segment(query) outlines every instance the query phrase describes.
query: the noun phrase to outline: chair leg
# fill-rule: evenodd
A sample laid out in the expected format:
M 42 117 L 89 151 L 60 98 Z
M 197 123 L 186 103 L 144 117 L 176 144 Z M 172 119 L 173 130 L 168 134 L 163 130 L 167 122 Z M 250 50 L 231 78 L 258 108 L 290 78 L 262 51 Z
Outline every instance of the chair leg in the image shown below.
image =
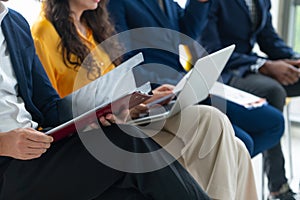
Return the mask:
M 288 160 L 290 171 L 290 182 L 293 178 L 293 171 L 292 154 L 292 148 L 291 139 L 292 141 L 291 134 L 291 122 L 289 116 L 290 103 L 289 102 L 286 106 L 286 110 L 285 108 L 286 114 L 285 112 L 287 128 L 286 134 L 287 138 L 286 137 L 287 141 L 288 158 Z
M 264 163 L 263 154 L 262 156 L 262 175 L 261 179 L 262 177 L 261 184 L 261 196 L 262 194 L 261 200 L 264 200 L 265 196 L 264 192 L 265 190 L 265 178 L 264 167 Z

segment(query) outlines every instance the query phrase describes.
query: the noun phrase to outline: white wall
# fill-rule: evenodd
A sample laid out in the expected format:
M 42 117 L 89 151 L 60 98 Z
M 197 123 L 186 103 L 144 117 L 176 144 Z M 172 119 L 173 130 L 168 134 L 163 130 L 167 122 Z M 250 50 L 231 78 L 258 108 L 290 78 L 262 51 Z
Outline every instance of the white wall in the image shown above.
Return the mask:
M 186 2 L 186 0 L 175 0 L 173 1 L 178 2 L 178 4 L 182 7 L 184 7 Z
M 31 25 L 38 16 L 40 11 L 40 2 L 37 0 L 9 0 L 8 2 L 4 2 L 8 7 L 13 9 L 19 12 L 26 18 L 30 25 Z
M 272 6 L 271 11 L 273 18 L 273 24 L 276 29 L 278 26 L 279 10 L 279 6 L 280 0 L 271 0 Z

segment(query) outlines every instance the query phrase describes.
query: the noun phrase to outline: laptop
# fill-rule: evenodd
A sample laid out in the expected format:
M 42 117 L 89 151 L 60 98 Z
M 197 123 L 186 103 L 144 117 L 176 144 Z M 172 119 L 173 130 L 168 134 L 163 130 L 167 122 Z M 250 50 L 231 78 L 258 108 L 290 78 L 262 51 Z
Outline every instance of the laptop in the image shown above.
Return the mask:
M 152 103 L 148 105 L 149 111 L 147 115 L 128 121 L 128 124 L 139 125 L 146 124 L 166 119 L 176 114 L 188 106 L 193 105 L 207 98 L 210 90 L 219 77 L 221 73 L 232 53 L 236 45 L 231 45 L 202 58 L 198 59 L 193 68 L 190 72 L 183 77 L 175 87 L 173 91 L 176 96 L 175 100 L 164 106 L 158 104 L 154 105 Z M 162 99 L 170 98 L 170 96 L 165 97 L 167 98 Z

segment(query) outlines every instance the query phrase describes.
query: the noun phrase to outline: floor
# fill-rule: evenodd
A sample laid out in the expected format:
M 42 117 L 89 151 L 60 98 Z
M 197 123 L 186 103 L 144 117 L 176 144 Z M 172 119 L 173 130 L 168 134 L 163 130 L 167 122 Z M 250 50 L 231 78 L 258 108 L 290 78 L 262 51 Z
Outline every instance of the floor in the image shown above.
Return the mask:
M 289 178 L 290 185 L 294 192 L 298 192 L 300 193 L 299 189 L 300 173 L 300 158 L 298 154 L 299 152 L 300 154 L 300 123 L 292 123 L 291 129 L 292 141 L 292 174 L 289 172 L 291 172 L 288 158 L 287 149 L 287 141 L 286 132 L 282 140 L 282 146 L 286 161 L 286 173 L 288 180 Z M 254 168 L 255 177 L 257 185 L 257 190 L 259 195 L 259 199 L 262 200 L 262 195 L 261 191 L 262 185 L 261 186 L 262 178 L 261 173 L 262 165 L 261 161 L 262 161 L 261 155 L 259 155 L 252 159 L 252 160 Z M 265 177 L 265 185 L 264 192 L 265 196 L 264 200 L 265 200 L 267 195 L 268 195 L 267 183 L 267 179 Z M 299 199 L 300 200 L 300 196 Z

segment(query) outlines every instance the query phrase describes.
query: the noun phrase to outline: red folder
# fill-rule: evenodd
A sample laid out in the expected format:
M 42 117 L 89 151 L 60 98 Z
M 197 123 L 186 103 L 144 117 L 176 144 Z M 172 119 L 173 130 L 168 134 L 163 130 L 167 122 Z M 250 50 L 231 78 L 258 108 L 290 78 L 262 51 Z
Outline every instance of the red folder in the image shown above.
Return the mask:
M 72 135 L 72 134 L 77 132 L 77 130 L 82 130 L 90 124 L 94 122 L 98 123 L 98 118 L 107 114 L 120 111 L 123 109 L 130 109 L 142 103 L 151 97 L 151 95 L 141 93 L 137 91 L 134 92 L 126 95 L 116 100 L 111 103 L 104 106 L 95 108 L 73 119 L 54 128 L 46 132 L 47 135 L 51 135 L 54 139 L 54 141 L 57 141 L 68 136 Z

